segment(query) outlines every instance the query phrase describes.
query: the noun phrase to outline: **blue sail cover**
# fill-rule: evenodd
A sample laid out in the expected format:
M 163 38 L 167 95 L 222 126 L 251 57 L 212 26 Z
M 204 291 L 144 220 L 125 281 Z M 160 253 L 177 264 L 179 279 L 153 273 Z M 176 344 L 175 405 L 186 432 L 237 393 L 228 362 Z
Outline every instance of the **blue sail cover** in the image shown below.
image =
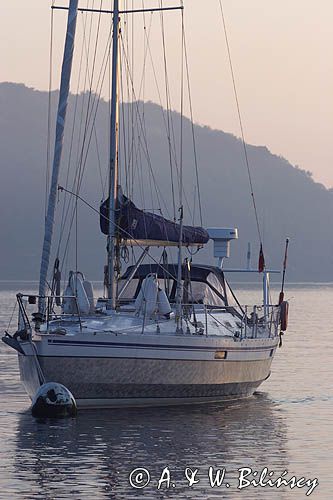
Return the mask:
M 129 240 L 146 241 L 149 246 L 149 241 L 153 241 L 168 244 L 172 243 L 175 244 L 179 243 L 180 231 L 180 225 L 161 216 L 150 212 L 146 212 L 137 208 L 134 203 L 123 195 L 121 203 L 118 203 L 118 213 L 116 219 L 120 236 L 125 239 Z M 208 242 L 209 236 L 206 230 L 201 227 L 195 227 L 183 225 L 182 241 L 184 245 L 202 245 Z M 100 205 L 100 224 L 101 230 L 104 234 L 108 235 L 108 210 L 109 200 L 107 199 Z

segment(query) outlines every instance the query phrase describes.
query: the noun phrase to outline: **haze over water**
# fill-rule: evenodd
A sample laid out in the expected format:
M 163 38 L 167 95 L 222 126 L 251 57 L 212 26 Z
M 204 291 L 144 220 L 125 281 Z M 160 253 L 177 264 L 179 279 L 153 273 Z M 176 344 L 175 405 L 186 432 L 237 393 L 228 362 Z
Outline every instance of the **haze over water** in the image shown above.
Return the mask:
M 328 500 L 333 492 L 331 467 L 333 455 L 333 439 L 331 429 L 333 405 L 332 377 L 333 285 L 300 285 L 287 287 L 290 301 L 290 327 L 274 360 L 272 374 L 253 398 L 224 405 L 214 405 L 160 409 L 81 411 L 76 419 L 39 422 L 32 418 L 29 411 L 29 401 L 19 381 L 16 355 L 2 344 L 0 350 L 0 499 L 74 499 L 181 498 L 196 499 L 225 498 L 236 499 L 275 498 L 282 499 L 305 498 L 307 489 L 269 488 L 251 487 L 238 491 L 238 467 L 249 467 L 260 472 L 265 467 L 274 472 L 273 478 L 288 470 L 288 477 L 319 479 L 319 486 L 311 493 L 311 498 Z M 2 331 L 7 328 L 18 290 L 35 290 L 36 284 L 2 283 L 0 287 L 0 326 Z M 149 486 L 142 490 L 131 487 L 128 480 L 129 473 L 137 467 L 145 467 L 152 474 Z M 210 488 L 207 475 L 208 467 L 226 468 L 226 478 L 231 487 Z M 156 490 L 162 471 L 168 465 L 175 488 Z M 200 482 L 189 489 L 183 472 L 186 467 L 197 469 Z M 240 294 L 243 304 L 258 297 L 258 290 L 249 285 L 241 287 Z

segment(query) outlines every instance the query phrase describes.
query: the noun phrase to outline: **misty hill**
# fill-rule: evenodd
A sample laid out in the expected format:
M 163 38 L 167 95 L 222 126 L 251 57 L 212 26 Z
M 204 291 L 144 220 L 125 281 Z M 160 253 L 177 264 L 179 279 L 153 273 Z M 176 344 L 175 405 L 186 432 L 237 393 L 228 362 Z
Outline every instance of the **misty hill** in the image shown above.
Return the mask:
M 38 275 L 44 223 L 46 146 L 47 138 L 47 114 L 48 94 L 16 84 L 2 83 L 0 87 L 0 170 L 1 174 L 0 193 L 0 229 L 1 233 L 0 262 L 0 279 L 37 279 Z M 286 160 L 270 153 L 266 147 L 247 146 L 260 221 L 263 231 L 266 262 L 270 267 L 280 268 L 283 255 L 284 240 L 288 235 L 291 239 L 288 267 L 288 279 L 304 281 L 333 281 L 333 235 L 331 221 L 333 214 L 333 192 L 322 185 L 314 182 L 310 174 L 293 166 Z M 241 141 L 232 135 L 205 127 L 195 125 L 201 192 L 205 226 L 238 227 L 240 240 L 232 243 L 231 258 L 226 265 L 230 267 L 244 267 L 246 260 L 247 242 L 252 242 L 252 264 L 256 266 L 258 250 L 258 241 Z M 83 207 L 79 225 L 80 268 L 92 279 L 101 279 L 105 255 L 105 237 L 100 234 L 96 214 Z M 151 161 L 157 173 L 158 180 L 163 189 L 170 184 L 170 174 L 168 154 L 164 130 L 161 124 L 161 109 L 157 104 L 145 103 L 145 121 Z M 88 157 L 82 196 L 98 209 L 101 198 L 101 182 L 96 164 Z M 193 158 L 190 120 L 184 119 L 184 161 L 185 185 L 193 186 Z M 102 101 L 99 106 L 96 130 L 101 149 L 106 150 L 108 138 L 106 122 L 109 104 Z M 71 96 L 68 111 L 68 123 L 72 121 L 75 96 Z M 179 128 L 179 114 L 173 113 L 176 135 Z M 203 253 L 203 259 L 212 261 L 210 248 Z M 69 143 L 67 139 L 65 146 L 64 164 L 68 155 Z M 51 97 L 55 108 L 58 93 L 54 92 Z M 101 162 L 104 166 L 108 161 L 102 157 Z

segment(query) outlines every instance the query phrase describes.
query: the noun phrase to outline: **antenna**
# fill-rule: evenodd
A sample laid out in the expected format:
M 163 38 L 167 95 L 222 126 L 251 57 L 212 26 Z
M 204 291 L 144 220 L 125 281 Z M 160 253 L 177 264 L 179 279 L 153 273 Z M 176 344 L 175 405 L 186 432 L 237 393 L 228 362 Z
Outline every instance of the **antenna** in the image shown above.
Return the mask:
M 230 241 L 234 239 L 238 239 L 238 232 L 236 228 L 208 228 L 207 231 L 209 235 L 210 239 L 214 240 L 214 257 L 218 259 L 218 263 L 220 268 L 222 268 L 224 258 L 228 258 L 230 255 Z

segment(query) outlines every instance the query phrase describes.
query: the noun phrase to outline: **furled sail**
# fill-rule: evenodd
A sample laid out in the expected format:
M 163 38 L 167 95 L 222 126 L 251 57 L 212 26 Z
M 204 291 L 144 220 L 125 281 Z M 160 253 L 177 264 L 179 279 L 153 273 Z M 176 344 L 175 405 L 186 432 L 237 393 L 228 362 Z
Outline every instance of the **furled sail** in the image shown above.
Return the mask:
M 180 225 L 165 218 L 160 215 L 138 209 L 133 202 L 123 195 L 118 203 L 116 219 L 117 228 L 122 238 L 127 240 L 129 244 L 146 244 L 152 246 L 174 246 L 179 244 L 180 232 Z M 202 227 L 184 226 L 182 230 L 182 242 L 184 246 L 199 246 L 208 242 L 209 236 L 206 230 Z M 101 230 L 104 234 L 108 234 L 108 206 L 109 200 L 107 199 L 100 205 L 100 224 Z
M 43 298 L 46 294 L 47 284 L 47 278 L 51 249 L 57 195 L 58 179 L 63 146 L 63 139 L 69 90 L 74 47 L 74 43 L 76 27 L 78 0 L 70 0 L 69 6 L 65 44 L 62 67 L 61 78 L 56 126 L 52 176 L 48 204 L 48 208 L 45 223 L 44 239 L 40 270 L 40 274 L 39 293 L 40 297 L 39 302 L 39 312 L 44 314 L 45 304 L 45 299 Z

